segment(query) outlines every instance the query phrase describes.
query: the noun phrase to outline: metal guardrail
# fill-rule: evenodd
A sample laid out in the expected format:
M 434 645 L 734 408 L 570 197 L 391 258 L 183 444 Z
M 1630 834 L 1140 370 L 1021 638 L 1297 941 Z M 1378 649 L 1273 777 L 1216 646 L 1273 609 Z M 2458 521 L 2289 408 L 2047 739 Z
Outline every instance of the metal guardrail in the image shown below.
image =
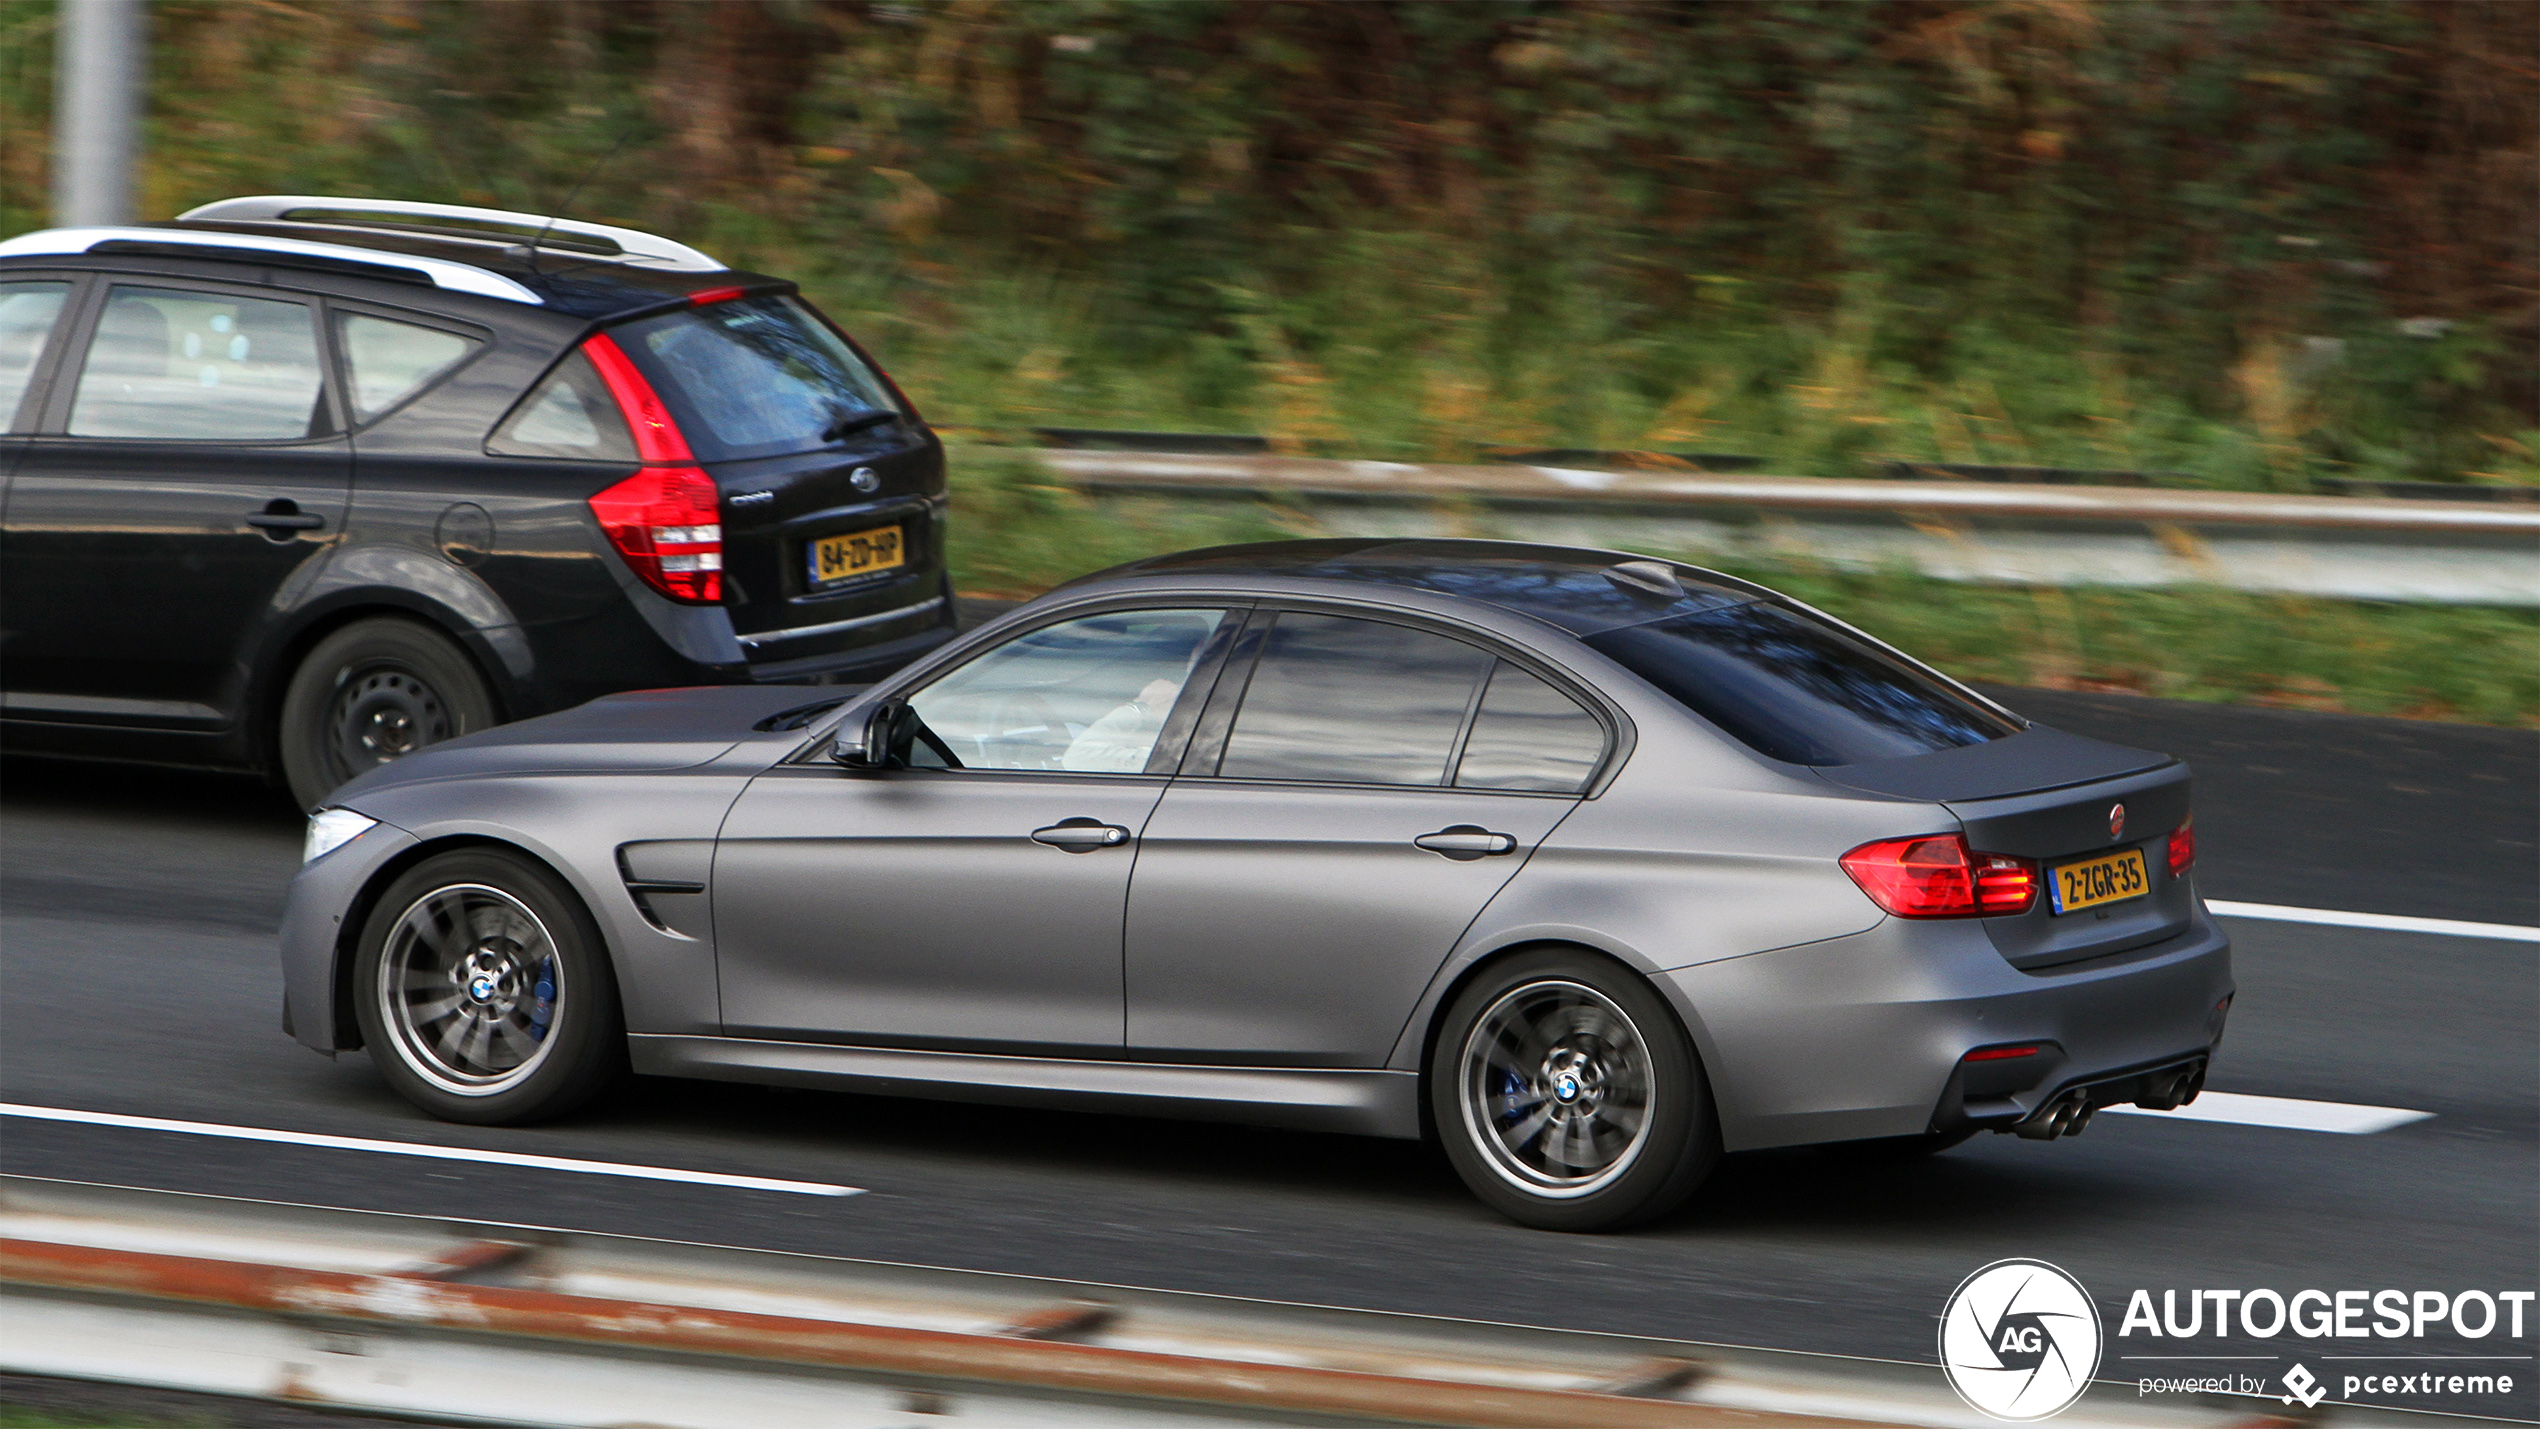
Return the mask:
M 1849 1425 L 1985 1426 L 1931 1367 L 1375 1313 L 7 1177 L 0 1193 L 0 1370 L 503 1424 L 740 1429 L 911 1423 L 910 1416 L 957 1414 L 963 1424 L 1025 1429 L 1263 1424 L 1504 1426 L 1508 1429 L 1835 1429 Z M 2100 1385 L 2062 1420 L 2068 1426 L 2203 1429 L 2260 1424 L 2269 1403 L 2242 1399 L 2140 1401 L 2129 1385 Z M 2355 1424 L 2398 1423 L 2396 1417 L 2340 1410 Z
M 2255 591 L 2439 603 L 2540 606 L 2540 505 L 1993 482 L 1865 480 L 1504 465 L 1430 465 L 1246 455 L 1206 455 L 1063 449 L 1036 453 L 1060 477 L 1095 494 L 1283 502 L 1330 535 L 1496 537 L 1815 559 L 1865 569 L 1901 562 L 1941 579 L 2041 585 L 2212 585 Z

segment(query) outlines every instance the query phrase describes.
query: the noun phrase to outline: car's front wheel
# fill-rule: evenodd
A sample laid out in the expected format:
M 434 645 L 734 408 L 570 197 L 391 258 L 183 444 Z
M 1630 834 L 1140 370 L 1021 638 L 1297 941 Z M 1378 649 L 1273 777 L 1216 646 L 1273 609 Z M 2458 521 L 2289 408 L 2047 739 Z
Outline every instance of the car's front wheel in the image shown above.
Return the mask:
M 1720 1153 L 1713 1106 L 1697 1054 L 1670 1009 L 1639 973 L 1583 950 L 1547 949 L 1518 955 L 1486 970 L 1453 1000 L 1432 1053 L 1428 1079 L 1433 1119 L 1449 1158 L 1478 1198 L 1521 1223 L 1548 1229 L 1607 1232 L 1648 1221 L 1675 1207 L 1701 1183 Z
M 523 856 L 494 848 L 461 849 L 426 859 L 399 877 L 378 901 L 362 933 L 353 969 L 358 1020 L 370 1055 L 384 1078 L 406 1099 L 443 1120 L 511 1125 L 561 1115 L 603 1089 L 624 1067 L 625 1041 L 616 988 L 598 930 L 580 900 L 549 871 Z
M 491 726 L 496 720 L 493 690 L 466 652 L 448 638 L 410 619 L 372 616 L 352 622 L 320 639 L 294 673 L 281 700 L 278 735 L 281 767 L 292 794 L 304 810 L 314 810 L 329 793 L 358 774 L 445 739 Z

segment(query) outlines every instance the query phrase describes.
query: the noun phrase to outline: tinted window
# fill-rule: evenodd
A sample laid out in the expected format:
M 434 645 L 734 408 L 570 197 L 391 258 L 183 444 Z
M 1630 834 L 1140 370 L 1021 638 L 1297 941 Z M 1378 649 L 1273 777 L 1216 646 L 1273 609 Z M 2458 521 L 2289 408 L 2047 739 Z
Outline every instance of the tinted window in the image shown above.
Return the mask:
M 319 429 L 321 378 L 310 309 L 303 304 L 172 289 L 119 286 L 112 289 L 93 336 L 77 389 L 69 432 L 82 436 L 210 440 L 302 438 Z
M 0 284 L 0 430 L 6 430 L 25 394 L 68 290 L 67 282 L 22 282 Z
M 2019 731 L 2019 725 L 1923 672 L 1818 619 L 1774 603 L 1760 602 L 1587 636 L 1586 643 L 1624 665 L 1768 758 L 1825 767 L 1899 757 L 1976 744 Z
M 339 317 L 339 332 L 356 420 L 366 421 L 397 405 L 458 364 L 478 343 L 466 337 L 433 328 L 360 314 L 344 314 Z
M 721 301 L 628 325 L 614 334 L 670 404 L 692 447 L 702 459 L 734 459 L 811 450 L 841 437 L 861 420 L 900 411 L 885 385 L 839 336 L 796 299 L 783 297 Z
M 1449 755 L 1490 657 L 1460 641 L 1395 625 L 1357 619 L 1287 612 L 1279 615 L 1264 644 L 1227 742 L 1219 771 L 1225 777 L 1435 786 L 1443 782 Z
M 1535 675 L 1503 661 L 1496 668 L 1480 705 L 1457 770 L 1455 786 L 1530 792 L 1576 793 L 1582 791 L 1605 751 L 1605 727 L 1578 703 Z
M 1210 636 L 1227 615 L 1221 610 L 1141 610 L 1102 614 L 1043 627 L 998 645 L 929 684 L 909 701 L 919 718 L 966 768 L 1136 773 L 1146 770 L 1162 727 Z M 932 763 L 923 752 L 912 751 L 913 762 Z
M 589 359 L 578 350 L 563 360 L 515 409 L 488 439 L 487 448 L 493 454 L 633 462 L 638 459 L 630 432 L 603 380 Z

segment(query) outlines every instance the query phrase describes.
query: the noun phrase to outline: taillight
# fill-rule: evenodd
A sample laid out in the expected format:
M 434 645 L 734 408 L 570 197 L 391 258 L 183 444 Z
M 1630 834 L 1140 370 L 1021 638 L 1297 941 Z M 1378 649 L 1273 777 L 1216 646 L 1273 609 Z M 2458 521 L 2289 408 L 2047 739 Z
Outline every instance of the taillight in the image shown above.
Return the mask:
M 1885 911 L 1898 917 L 1933 918 L 2004 915 L 2025 912 L 2035 903 L 2039 884 L 2035 863 L 2007 855 L 1971 853 L 1962 836 L 1953 834 L 1879 841 L 1861 846 L 1841 857 L 1840 864 L 1869 897 Z
M 2191 816 L 2182 821 L 2181 825 L 2169 835 L 2167 846 L 2167 858 L 2170 875 L 2174 879 L 2184 876 L 2192 867 L 2195 859 L 2195 842 Z
M 720 602 L 722 561 L 717 487 L 703 471 L 693 467 L 648 467 L 588 499 L 606 535 L 636 575 L 659 592 L 683 603 L 710 604 Z
M 685 438 L 656 391 L 612 339 L 601 333 L 586 340 L 582 348 L 607 385 L 631 432 L 643 469 L 592 497 L 588 502 L 609 540 L 636 575 L 660 593 L 682 603 L 711 604 L 720 602 L 722 557 L 719 490 L 710 476 L 697 466 Z

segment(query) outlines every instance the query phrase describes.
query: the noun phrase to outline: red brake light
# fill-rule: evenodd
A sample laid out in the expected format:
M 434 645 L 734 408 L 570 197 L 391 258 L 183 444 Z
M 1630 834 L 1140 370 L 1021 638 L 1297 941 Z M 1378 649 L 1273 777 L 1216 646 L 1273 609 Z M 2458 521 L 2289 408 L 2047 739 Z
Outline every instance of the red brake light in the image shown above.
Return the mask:
M 645 466 L 587 501 L 611 543 L 630 568 L 648 586 L 681 603 L 714 604 L 721 600 L 720 492 L 712 478 L 696 466 L 687 442 L 659 395 L 612 339 L 601 333 L 586 340 L 582 347 L 616 400 Z
M 592 497 L 588 502 L 610 541 L 638 577 L 663 594 L 683 603 L 712 604 L 721 601 L 721 550 L 718 490 L 710 477 L 696 467 L 647 467 Z
M 1916 918 L 1991 916 L 2024 912 L 2034 904 L 2038 889 L 2037 866 L 2029 860 L 2002 855 L 1971 853 L 1962 836 L 1953 834 L 1879 841 L 1861 846 L 1841 857 L 1841 866 L 1877 905 L 1894 916 Z
M 697 291 L 689 296 L 688 301 L 692 306 L 700 306 L 738 299 L 745 295 L 746 289 L 739 286 L 727 286 Z
M 2174 879 L 2184 876 L 2192 867 L 2195 859 L 2195 842 L 2191 816 L 2169 835 L 2167 843 L 2167 858 L 2170 875 Z
M 2037 1044 L 2019 1044 L 2015 1045 L 1981 1048 L 1968 1052 L 1962 1060 L 1970 1062 L 2019 1059 L 2036 1055 L 2040 1049 Z

